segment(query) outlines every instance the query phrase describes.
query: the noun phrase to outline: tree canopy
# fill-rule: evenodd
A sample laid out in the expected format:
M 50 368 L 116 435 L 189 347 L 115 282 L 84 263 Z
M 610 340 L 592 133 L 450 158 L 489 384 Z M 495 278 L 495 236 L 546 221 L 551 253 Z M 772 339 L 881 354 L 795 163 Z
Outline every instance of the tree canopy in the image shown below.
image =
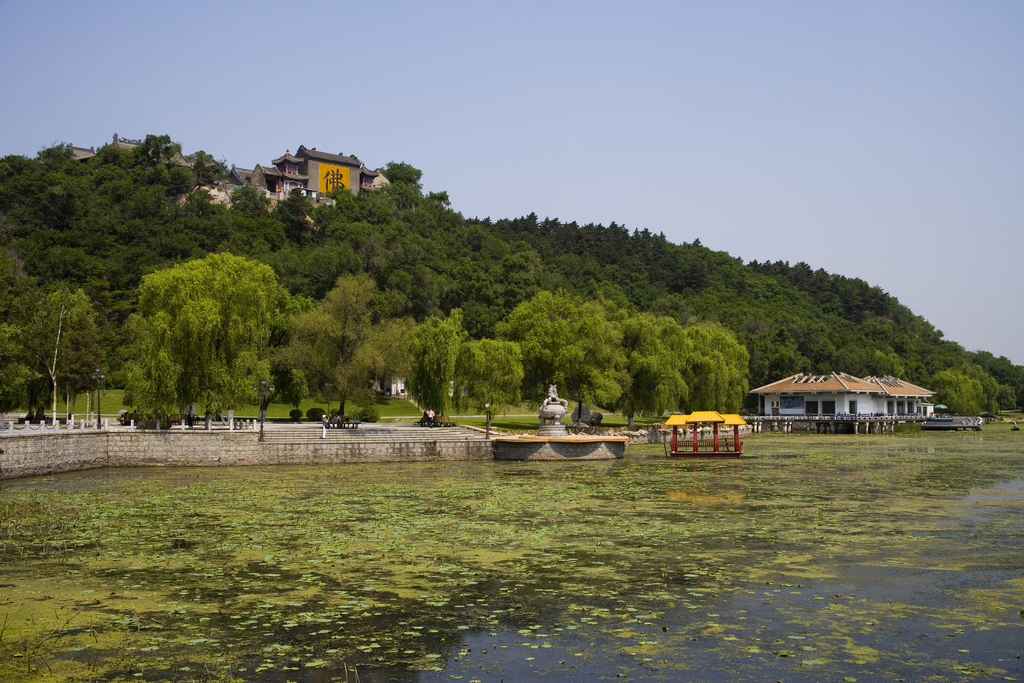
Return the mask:
M 434 410 L 438 416 L 448 415 L 453 404 L 452 396 L 456 364 L 466 333 L 463 327 L 461 310 L 455 309 L 446 318 L 430 317 L 420 325 L 412 340 L 412 370 L 407 382 L 408 391 L 421 407 Z
M 845 371 L 859 376 L 893 374 L 930 389 L 936 375 L 949 369 L 982 383 L 982 407 L 1024 406 L 1024 367 L 985 351 L 969 352 L 878 287 L 800 263 L 744 261 L 694 242 L 674 245 L 661 234 L 616 224 L 582 224 L 534 215 L 495 220 L 462 216 L 444 191 L 424 192 L 422 171 L 402 161 L 383 168 L 391 183 L 377 190 L 335 191 L 330 202 L 314 205 L 300 195 L 274 202 L 253 187 L 229 188 L 232 204 L 221 205 L 208 190 L 223 180 L 224 164 L 203 150 L 186 155 L 168 135 L 151 135 L 132 150 L 105 144 L 89 160 L 77 160 L 67 145 L 52 146 L 32 158 L 12 155 L 0 158 L 0 322 L 9 341 L 31 324 L 14 304 L 63 287 L 87 295 L 112 384 L 124 385 L 138 323 L 126 324 L 132 311 L 142 306 L 143 278 L 216 253 L 230 253 L 268 266 L 289 295 L 321 302 L 342 276 L 364 274 L 376 285 L 375 314 L 381 320 L 409 318 L 419 323 L 460 310 L 468 338 L 516 341 L 522 350 L 524 399 L 537 399 L 557 369 L 564 390 L 585 401 L 642 408 L 630 388 L 635 381 L 668 391 L 643 370 L 652 368 L 650 347 L 625 344 L 626 321 L 642 313 L 675 321 L 681 327 L 710 324 L 729 332 L 747 353 L 745 381 L 755 387 L 797 372 Z M 42 405 L 53 400 L 45 378 L 27 379 L 42 368 L 28 360 L 23 345 L 8 341 L 3 362 L 28 370 L 0 387 L 7 400 Z M 288 345 L 287 323 L 281 325 L 268 342 L 273 347 Z M 735 402 L 736 391 L 683 399 Z M 723 348 L 717 352 L 732 363 L 737 357 Z
M 415 324 L 410 318 L 380 319 L 376 309 L 378 294 L 375 283 L 365 274 L 341 276 L 334 287 L 312 311 L 292 316 L 290 320 L 290 341 L 277 355 L 277 360 L 285 366 L 302 370 L 320 394 L 338 400 L 340 413 L 344 414 L 346 401 L 366 402 L 372 394 L 374 381 L 404 374 L 409 368 L 409 347 Z
M 484 410 L 488 404 L 492 412 L 501 413 L 519 404 L 521 400 L 521 389 L 523 378 L 522 354 L 518 344 L 501 340 L 484 339 L 465 343 L 461 346 L 456 365 L 456 382 L 454 392 L 455 399 L 477 410 Z
M 128 320 L 137 344 L 128 367 L 127 403 L 159 415 L 175 413 L 192 404 L 209 413 L 215 407 L 230 409 L 253 400 L 253 385 L 270 374 L 269 363 L 262 356 L 270 334 L 272 317 L 286 295 L 279 287 L 272 269 L 265 265 L 229 254 L 213 254 L 204 258 L 168 268 L 143 277 L 141 284 L 138 311 Z

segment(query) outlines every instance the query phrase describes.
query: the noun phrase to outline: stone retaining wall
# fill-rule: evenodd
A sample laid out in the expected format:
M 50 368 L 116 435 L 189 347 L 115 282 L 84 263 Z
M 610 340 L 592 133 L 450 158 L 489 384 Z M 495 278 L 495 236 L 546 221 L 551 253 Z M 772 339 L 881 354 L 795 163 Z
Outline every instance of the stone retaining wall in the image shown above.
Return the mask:
M 5 479 L 105 467 L 148 466 L 208 466 L 436 461 L 473 460 L 491 460 L 493 456 L 491 442 L 486 440 L 440 440 L 377 442 L 370 443 L 309 440 L 292 443 L 259 443 L 256 434 L 244 432 L 217 432 L 209 433 L 124 431 L 100 433 L 62 433 L 27 436 L 5 436 L 0 439 L 0 479 Z

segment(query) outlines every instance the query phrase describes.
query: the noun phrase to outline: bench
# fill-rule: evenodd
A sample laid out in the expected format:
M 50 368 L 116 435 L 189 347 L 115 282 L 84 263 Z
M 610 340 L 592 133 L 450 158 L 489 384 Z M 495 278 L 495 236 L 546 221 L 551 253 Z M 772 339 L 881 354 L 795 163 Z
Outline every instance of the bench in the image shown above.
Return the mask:
M 443 416 L 435 416 L 433 421 L 426 417 L 421 418 L 417 423 L 422 427 L 442 427 L 447 428 L 458 427 L 457 423 L 451 422 L 449 417 Z
M 47 417 L 39 419 L 35 418 L 26 418 L 18 418 L 17 424 L 41 425 L 48 426 L 53 426 L 53 421 L 52 417 Z M 60 425 L 67 425 L 67 418 L 58 418 L 56 422 Z
M 328 421 L 327 427 L 331 429 L 339 428 L 344 429 L 356 429 L 362 423 L 347 416 L 342 416 L 341 422 Z

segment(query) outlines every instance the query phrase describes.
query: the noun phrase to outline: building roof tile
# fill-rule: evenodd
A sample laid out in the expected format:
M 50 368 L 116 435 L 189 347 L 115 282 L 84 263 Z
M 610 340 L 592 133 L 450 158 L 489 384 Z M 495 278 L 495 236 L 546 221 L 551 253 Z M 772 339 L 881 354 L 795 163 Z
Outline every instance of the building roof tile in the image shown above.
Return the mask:
M 278 165 L 286 162 L 295 163 L 301 163 L 302 158 L 292 155 L 286 152 L 286 154 L 276 159 L 272 160 L 273 165 Z
M 834 372 L 828 375 L 816 375 L 800 373 L 755 389 L 749 393 L 810 393 L 833 392 L 860 392 L 883 393 L 893 395 L 931 395 L 933 392 L 892 377 L 883 378 L 889 383 L 884 383 L 877 378 L 870 377 L 865 379 L 858 378 L 847 373 L 838 373 Z
M 265 175 L 273 176 L 278 177 L 284 177 L 284 174 L 280 170 L 273 166 L 269 167 L 264 167 L 258 163 L 254 171 L 259 170 Z
M 70 150 L 75 160 L 85 160 L 96 155 L 95 149 L 89 148 L 82 148 L 71 145 Z
M 314 148 L 308 149 L 301 145 L 297 150 L 297 154 L 306 158 L 337 163 L 354 166 L 361 166 L 360 160 L 355 155 L 349 156 L 341 154 L 333 154 L 319 151 Z
M 893 396 L 932 396 L 934 392 L 889 375 L 881 377 L 868 376 L 864 381 L 871 383 L 880 389 L 884 393 Z

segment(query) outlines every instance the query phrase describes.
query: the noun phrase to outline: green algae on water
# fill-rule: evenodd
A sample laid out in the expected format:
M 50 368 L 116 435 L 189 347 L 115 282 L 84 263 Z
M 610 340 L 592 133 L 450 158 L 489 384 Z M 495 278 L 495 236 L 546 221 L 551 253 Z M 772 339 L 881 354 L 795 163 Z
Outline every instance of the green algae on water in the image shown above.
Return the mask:
M 987 433 L 976 435 L 760 436 L 747 441 L 752 457 L 730 462 L 672 461 L 645 456 L 643 447 L 623 461 L 578 463 L 445 463 L 248 468 L 99 470 L 7 482 L 0 486 L 0 677 L 4 680 L 307 680 L 308 671 L 344 678 L 343 667 L 357 666 L 364 681 L 376 675 L 421 680 L 516 678 L 555 673 L 559 678 L 673 680 L 705 670 L 736 678 L 899 678 L 911 670 L 935 677 L 984 674 L 1019 678 L 1024 557 L 1018 543 L 1024 523 L 1021 441 Z

